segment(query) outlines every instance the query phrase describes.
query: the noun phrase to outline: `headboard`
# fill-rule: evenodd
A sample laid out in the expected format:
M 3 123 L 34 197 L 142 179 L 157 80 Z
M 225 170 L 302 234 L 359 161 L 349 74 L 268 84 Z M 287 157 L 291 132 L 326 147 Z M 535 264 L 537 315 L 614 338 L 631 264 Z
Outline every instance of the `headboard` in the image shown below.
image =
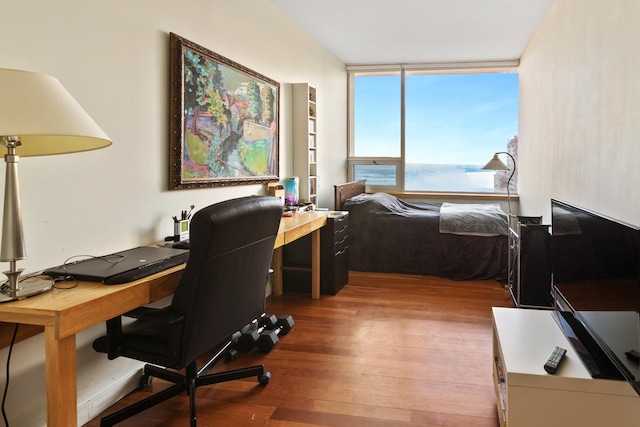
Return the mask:
M 362 180 L 360 181 L 355 181 L 342 184 L 334 185 L 335 192 L 334 199 L 334 205 L 336 210 L 342 210 L 344 202 L 349 198 L 354 196 L 365 192 L 366 180 Z

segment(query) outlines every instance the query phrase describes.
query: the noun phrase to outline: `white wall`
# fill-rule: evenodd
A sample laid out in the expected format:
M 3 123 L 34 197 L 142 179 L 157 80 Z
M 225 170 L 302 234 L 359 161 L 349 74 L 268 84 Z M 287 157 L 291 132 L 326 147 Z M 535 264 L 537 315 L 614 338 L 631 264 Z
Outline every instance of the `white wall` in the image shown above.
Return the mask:
M 519 190 L 521 211 L 526 215 L 544 214 L 550 221 L 550 197 L 558 198 L 640 226 L 640 192 L 635 188 L 640 179 L 640 80 L 637 73 L 640 68 L 640 3 L 636 0 L 554 0 L 522 58 L 520 69 Z
M 48 2 L 33 0 L 5 0 L 0 5 L 3 23 L 0 27 L 0 67 L 30 70 L 50 74 L 59 80 L 113 140 L 113 145 L 107 149 L 63 156 L 20 159 L 20 177 L 26 244 L 29 258 L 18 265 L 28 272 L 59 264 L 71 255 L 84 254 L 98 255 L 161 240 L 172 232 L 171 217 L 192 204 L 198 209 L 218 201 L 244 195 L 265 193 L 265 185 L 254 185 L 200 190 L 168 191 L 169 32 L 173 32 L 281 83 L 280 128 L 280 177 L 292 174 L 291 82 L 308 82 L 316 86 L 318 93 L 318 129 L 320 176 L 319 205 L 333 207 L 332 184 L 346 181 L 346 73 L 343 64 L 297 27 L 266 0 L 113 0 L 109 1 L 63 0 Z M 11 425 L 44 425 L 43 349 L 41 336 L 16 346 L 12 360 L 12 375 L 7 407 Z M 78 338 L 79 390 L 80 420 L 93 416 L 101 409 L 94 406 L 95 393 L 122 377 L 115 364 L 90 350 L 90 341 L 103 330 L 97 327 Z M 0 361 L 6 360 L 6 350 L 0 353 Z M 0 382 L 4 384 L 4 369 Z

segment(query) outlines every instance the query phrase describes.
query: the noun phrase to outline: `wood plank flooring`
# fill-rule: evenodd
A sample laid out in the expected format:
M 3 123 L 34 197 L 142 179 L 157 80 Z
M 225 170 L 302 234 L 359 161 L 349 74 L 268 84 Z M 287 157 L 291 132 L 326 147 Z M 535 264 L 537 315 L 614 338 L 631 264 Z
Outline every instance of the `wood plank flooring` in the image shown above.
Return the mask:
M 324 426 L 343 427 L 431 427 L 498 427 L 495 397 L 491 374 L 492 345 L 491 306 L 511 306 L 511 299 L 497 281 L 452 281 L 430 277 L 372 273 L 350 272 L 350 281 L 338 295 L 313 300 L 306 294 L 286 293 L 280 297 L 270 296 L 267 300 L 267 311 L 276 315 L 291 314 L 296 322 L 293 331 L 282 339 L 272 352 L 265 355 L 258 352 L 243 353 L 233 362 L 219 364 L 212 371 L 229 369 L 263 363 L 273 376 L 269 385 L 261 387 L 254 378 L 199 388 L 197 392 L 198 425 L 202 427 L 255 426 L 298 427 Z M 188 425 L 188 397 L 178 396 L 117 426 L 175 427 Z M 133 392 L 104 413 L 110 413 L 166 386 L 157 378 L 149 389 Z M 90 427 L 99 426 L 99 416 L 86 425 Z

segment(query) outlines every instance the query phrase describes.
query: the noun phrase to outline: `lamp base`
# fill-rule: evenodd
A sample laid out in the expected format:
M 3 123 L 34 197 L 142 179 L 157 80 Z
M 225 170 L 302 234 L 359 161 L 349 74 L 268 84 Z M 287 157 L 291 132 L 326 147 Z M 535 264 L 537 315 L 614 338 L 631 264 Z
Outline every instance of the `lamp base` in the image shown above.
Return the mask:
M 44 279 L 40 277 L 30 277 L 32 278 L 27 278 L 19 282 L 16 290 L 11 292 L 8 282 L 0 288 L 0 303 L 23 299 L 48 291 L 53 287 L 53 279 Z

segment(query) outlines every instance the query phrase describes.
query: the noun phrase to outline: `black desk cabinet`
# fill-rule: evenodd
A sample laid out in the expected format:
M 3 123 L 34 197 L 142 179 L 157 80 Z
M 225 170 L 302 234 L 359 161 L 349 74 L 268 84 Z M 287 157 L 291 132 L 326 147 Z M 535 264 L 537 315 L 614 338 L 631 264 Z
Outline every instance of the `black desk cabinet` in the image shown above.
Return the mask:
M 348 281 L 348 246 L 349 234 L 348 221 L 349 217 L 346 211 L 339 214 L 330 214 L 327 220 L 327 224 L 320 229 L 320 250 L 321 266 L 320 270 L 321 294 L 326 295 L 336 295 Z M 307 235 L 283 247 L 283 291 L 304 292 L 310 292 L 311 286 L 311 236 Z
M 349 216 L 346 212 L 339 216 L 329 216 L 326 226 L 321 229 L 321 294 L 335 295 L 348 281 L 348 264 Z
M 542 217 L 525 217 L 519 216 L 514 226 L 510 227 L 509 246 L 510 253 L 508 270 L 509 288 L 516 307 L 532 308 L 553 307 L 553 302 L 551 290 L 552 284 L 552 269 L 551 236 L 549 232 L 549 225 L 541 225 Z

